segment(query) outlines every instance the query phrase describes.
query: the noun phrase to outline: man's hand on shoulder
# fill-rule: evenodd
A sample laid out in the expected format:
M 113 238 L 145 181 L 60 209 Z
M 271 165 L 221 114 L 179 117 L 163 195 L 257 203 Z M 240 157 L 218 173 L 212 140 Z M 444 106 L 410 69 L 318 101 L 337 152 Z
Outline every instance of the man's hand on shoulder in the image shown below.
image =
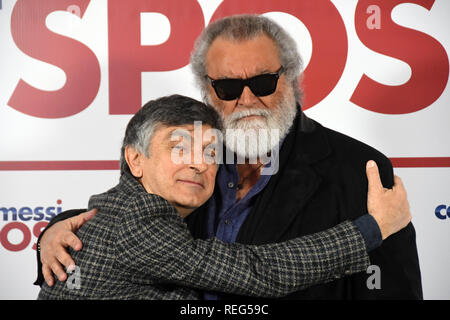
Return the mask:
M 412 218 L 406 191 L 401 180 L 398 176 L 394 176 L 394 185 L 391 190 L 383 187 L 377 165 L 373 160 L 367 162 L 366 171 L 368 182 L 368 192 L 367 205 L 369 214 L 372 215 L 378 224 L 382 235 L 383 240 L 404 228 L 408 225 Z
M 60 221 L 51 226 L 42 236 L 40 240 L 40 257 L 42 264 L 42 271 L 45 281 L 49 286 L 53 286 L 54 282 L 53 272 L 61 282 L 67 280 L 67 275 L 63 268 L 64 265 L 68 271 L 76 265 L 70 255 L 67 252 L 66 248 L 70 246 L 72 248 L 76 251 L 82 250 L 82 241 L 74 234 L 84 223 L 92 218 L 98 210 L 94 209 L 68 219 Z

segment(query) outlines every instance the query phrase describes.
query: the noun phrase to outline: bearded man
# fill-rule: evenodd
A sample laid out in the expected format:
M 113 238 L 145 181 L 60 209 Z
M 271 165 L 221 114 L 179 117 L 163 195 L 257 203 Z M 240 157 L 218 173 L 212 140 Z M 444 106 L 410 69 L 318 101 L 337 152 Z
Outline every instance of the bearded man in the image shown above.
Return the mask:
M 371 263 L 378 267 L 380 283 L 370 285 L 369 274 L 362 272 L 293 293 L 286 299 L 422 299 L 422 290 L 414 227 L 410 222 L 406 228 L 385 239 L 383 222 L 367 214 L 368 207 L 386 205 L 385 199 L 368 199 L 367 181 L 364 170 L 366 162 L 372 159 L 378 164 L 382 181 L 387 195 L 401 187 L 401 180 L 395 181 L 391 163 L 383 154 L 361 142 L 322 126 L 317 122 L 306 117 L 301 108 L 302 91 L 299 84 L 303 67 L 294 40 L 277 24 L 264 16 L 241 15 L 224 18 L 209 25 L 198 38 L 191 59 L 191 65 L 205 102 L 211 105 L 222 115 L 225 129 L 225 147 L 235 156 L 219 167 L 214 193 L 210 200 L 187 218 L 187 223 L 194 237 L 203 239 L 216 237 L 227 243 L 263 244 L 280 242 L 328 229 L 346 220 L 353 220 L 365 239 Z M 49 228 L 40 239 L 44 274 L 59 273 L 58 278 L 65 279 L 59 263 L 66 265 L 74 263 L 63 250 L 67 244 L 79 250 L 82 245 L 73 233 L 85 218 L 78 216 L 72 222 Z M 232 296 L 205 291 L 205 299 L 226 299 Z M 391 204 L 401 200 L 400 196 L 392 196 Z M 249 135 L 262 130 L 263 134 Z

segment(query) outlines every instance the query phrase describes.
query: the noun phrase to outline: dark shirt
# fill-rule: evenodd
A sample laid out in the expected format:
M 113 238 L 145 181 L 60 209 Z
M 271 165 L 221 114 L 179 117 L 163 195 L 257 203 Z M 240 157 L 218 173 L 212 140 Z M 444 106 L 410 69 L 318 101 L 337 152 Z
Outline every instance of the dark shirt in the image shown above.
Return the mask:
M 234 243 L 241 226 L 251 209 L 257 196 L 267 184 L 271 175 L 261 175 L 261 177 L 244 198 L 236 202 L 236 194 L 238 191 L 238 176 L 237 165 L 225 165 L 219 167 L 214 195 L 210 199 L 207 205 L 209 214 L 208 227 L 207 233 L 209 238 L 216 237 L 225 242 Z

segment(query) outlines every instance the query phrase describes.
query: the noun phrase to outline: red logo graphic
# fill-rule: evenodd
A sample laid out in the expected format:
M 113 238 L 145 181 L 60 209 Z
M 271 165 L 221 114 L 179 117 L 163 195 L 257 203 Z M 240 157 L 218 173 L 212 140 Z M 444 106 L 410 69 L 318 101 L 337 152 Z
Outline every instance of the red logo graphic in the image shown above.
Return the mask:
M 141 106 L 141 72 L 177 70 L 187 65 L 194 42 L 204 27 L 204 17 L 200 4 L 196 0 L 133 1 L 109 0 L 108 5 L 109 80 L 109 114 L 134 114 Z M 412 75 L 406 84 L 395 86 L 385 85 L 363 75 L 349 100 L 365 109 L 384 114 L 404 114 L 418 111 L 432 104 L 443 92 L 447 83 L 449 72 L 448 56 L 442 45 L 430 35 L 398 25 L 391 18 L 392 10 L 399 4 L 414 3 L 428 10 L 432 9 L 435 0 L 360 0 L 356 8 L 354 24 L 360 41 L 373 51 L 402 60 L 411 67 Z M 89 107 L 98 93 L 101 76 L 99 63 L 94 53 L 86 46 L 78 41 L 52 32 L 45 27 L 45 19 L 52 12 L 75 6 L 79 7 L 79 12 L 70 11 L 82 18 L 90 2 L 86 0 L 49 0 L 33 1 L 17 0 L 11 18 L 11 32 L 17 47 L 29 56 L 61 68 L 66 73 L 67 81 L 62 89 L 54 91 L 40 90 L 20 80 L 7 105 L 28 115 L 44 118 L 60 118 L 74 115 Z M 313 44 L 312 57 L 304 73 L 304 88 L 307 93 L 304 105 L 305 110 L 314 106 L 330 94 L 340 79 L 347 61 L 348 42 L 346 27 L 338 11 L 331 1 L 325 0 L 310 1 L 306 0 L 254 1 L 224 0 L 214 13 L 212 21 L 232 14 L 253 13 L 261 14 L 276 11 L 289 13 L 303 22 L 310 32 Z M 165 15 L 171 23 L 171 35 L 165 43 L 154 46 L 141 46 L 140 41 L 140 12 L 156 12 Z M 383 27 L 368 29 L 367 25 L 372 17 L 368 8 L 378 8 Z
M 48 206 L 50 207 L 38 206 L 33 208 L 26 206 L 18 208 L 14 207 L 0 207 L 0 220 L 7 223 L 0 229 L 0 245 L 9 251 L 21 251 L 27 248 L 31 241 L 32 234 L 37 238 L 38 238 L 42 230 L 46 227 L 48 223 L 53 217 L 62 212 L 61 199 L 56 201 L 57 206 Z M 18 243 L 12 243 L 8 237 L 11 231 L 20 232 L 22 236 L 22 240 Z M 36 222 L 32 228 L 29 226 L 29 222 Z M 31 249 L 36 250 L 36 243 L 34 243 Z

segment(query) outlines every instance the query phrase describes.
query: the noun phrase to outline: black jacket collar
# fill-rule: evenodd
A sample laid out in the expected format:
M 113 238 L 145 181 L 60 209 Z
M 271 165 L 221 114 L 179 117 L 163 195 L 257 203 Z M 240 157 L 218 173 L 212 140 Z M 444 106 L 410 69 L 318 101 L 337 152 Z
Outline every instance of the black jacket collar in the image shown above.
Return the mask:
M 264 190 L 261 194 L 241 228 L 236 241 L 241 243 L 260 244 L 281 241 L 285 233 L 289 229 L 292 220 L 300 218 L 302 208 L 309 200 L 321 184 L 323 171 L 328 170 L 330 161 L 323 161 L 331 155 L 331 149 L 324 128 L 318 123 L 308 118 L 300 111 L 280 150 L 279 169 L 278 173 L 272 177 Z

